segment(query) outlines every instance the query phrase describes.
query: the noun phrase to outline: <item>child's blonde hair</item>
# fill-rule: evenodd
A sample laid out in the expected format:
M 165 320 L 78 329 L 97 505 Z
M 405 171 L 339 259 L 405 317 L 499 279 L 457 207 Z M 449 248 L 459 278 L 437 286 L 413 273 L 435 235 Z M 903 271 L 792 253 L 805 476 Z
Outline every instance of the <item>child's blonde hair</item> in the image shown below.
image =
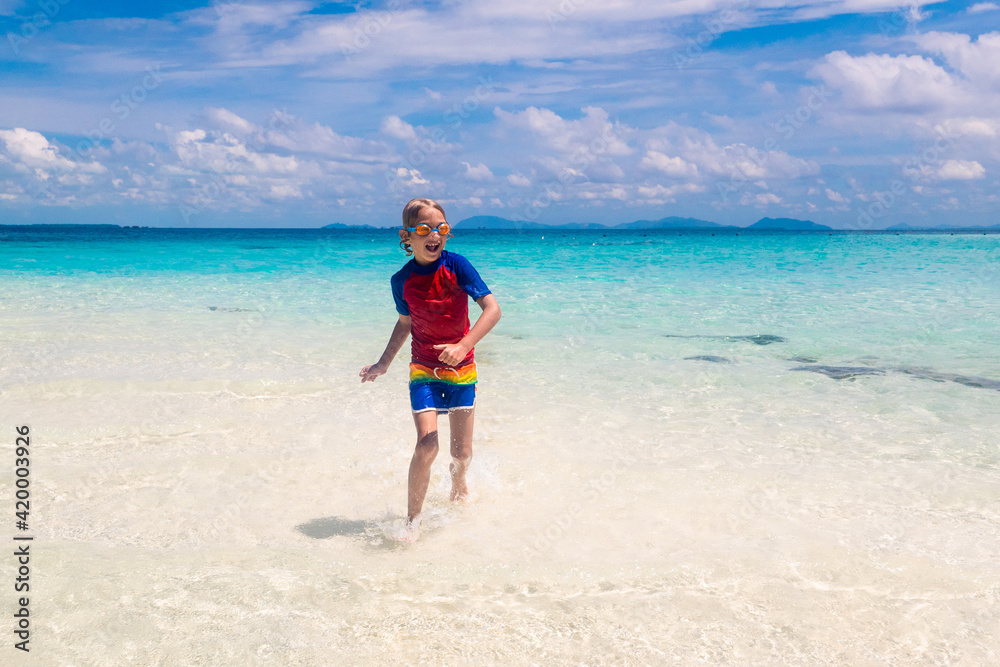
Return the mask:
M 443 208 L 439 203 L 431 199 L 425 198 L 416 198 L 409 201 L 405 206 L 402 213 L 403 230 L 414 225 L 421 210 L 428 207 L 432 207 L 440 211 L 447 222 L 447 217 Z M 399 246 L 405 250 L 407 256 L 414 254 L 410 245 L 401 239 Z

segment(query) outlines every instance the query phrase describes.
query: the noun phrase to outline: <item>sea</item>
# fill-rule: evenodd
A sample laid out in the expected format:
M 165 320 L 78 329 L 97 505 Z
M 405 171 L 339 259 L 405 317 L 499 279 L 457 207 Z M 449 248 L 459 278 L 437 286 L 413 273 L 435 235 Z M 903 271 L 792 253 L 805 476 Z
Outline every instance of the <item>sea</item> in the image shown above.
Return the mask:
M 456 230 L 447 247 L 469 259 L 495 294 L 504 317 L 476 349 L 479 378 L 469 504 L 450 503 L 447 446 L 434 464 L 421 535 L 413 544 L 394 540 L 406 514 L 407 469 L 416 439 L 406 389 L 408 345 L 379 380 L 361 385 L 358 371 L 379 358 L 396 319 L 388 278 L 407 261 L 392 229 L 303 230 L 0 227 L 0 491 L 5 514 L 0 572 L 4 664 L 61 665 L 984 665 L 1000 663 L 1000 237 L 981 233 L 803 232 L 728 230 Z M 15 592 L 17 547 L 30 544 L 29 592 Z M 29 609 L 29 655 L 14 647 L 20 608 Z M 29 427 L 29 463 L 16 462 L 16 428 Z M 30 508 L 14 506 L 21 489 L 30 493 Z

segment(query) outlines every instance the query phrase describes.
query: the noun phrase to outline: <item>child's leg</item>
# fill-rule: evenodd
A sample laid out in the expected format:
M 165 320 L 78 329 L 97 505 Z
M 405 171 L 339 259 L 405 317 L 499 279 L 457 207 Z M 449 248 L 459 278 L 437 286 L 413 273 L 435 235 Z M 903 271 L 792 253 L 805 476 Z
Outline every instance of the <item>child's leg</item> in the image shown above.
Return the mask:
M 431 466 L 438 452 L 437 412 L 433 410 L 429 410 L 413 414 L 417 432 L 417 441 L 414 454 L 410 462 L 408 481 L 408 519 L 411 523 L 420 514 L 429 483 Z
M 450 422 L 452 462 L 450 468 L 452 483 L 451 500 L 462 501 L 468 499 L 468 490 L 466 482 L 466 472 L 472 458 L 472 445 L 475 408 L 463 410 L 455 410 L 449 413 Z

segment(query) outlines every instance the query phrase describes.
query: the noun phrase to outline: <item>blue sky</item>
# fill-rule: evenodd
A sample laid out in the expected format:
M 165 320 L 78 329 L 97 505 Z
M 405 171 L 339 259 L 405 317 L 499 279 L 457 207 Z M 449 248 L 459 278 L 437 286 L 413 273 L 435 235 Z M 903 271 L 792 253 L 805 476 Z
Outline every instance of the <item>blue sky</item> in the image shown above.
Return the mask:
M 875 0 L 801 0 L 795 3 L 749 0 L 442 0 L 438 2 L 85 2 L 81 0 L 0 0 L 0 222 L 94 222 L 167 226 L 315 227 L 332 222 L 396 226 L 403 203 L 417 195 L 441 200 L 453 222 L 478 213 L 549 223 L 586 222 L 613 223 L 678 215 L 746 226 L 763 216 L 809 219 L 838 228 L 880 228 L 899 223 L 918 225 L 1000 224 L 1000 3 Z

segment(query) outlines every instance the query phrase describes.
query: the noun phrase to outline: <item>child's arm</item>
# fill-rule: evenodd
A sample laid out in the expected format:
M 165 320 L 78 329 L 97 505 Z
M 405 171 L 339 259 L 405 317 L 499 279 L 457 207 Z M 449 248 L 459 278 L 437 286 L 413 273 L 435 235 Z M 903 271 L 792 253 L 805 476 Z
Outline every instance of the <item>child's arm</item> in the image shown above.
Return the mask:
M 392 361 L 410 334 L 412 325 L 410 316 L 400 315 L 385 349 L 377 363 L 364 367 L 359 374 L 361 378 L 361 382 L 374 381 L 377 377 L 386 373 Z
M 484 310 L 473 327 L 458 343 L 434 345 L 433 347 L 441 351 L 438 357 L 440 361 L 453 366 L 461 362 L 472 348 L 497 324 L 501 317 L 501 310 L 493 294 L 488 294 L 475 301 Z

